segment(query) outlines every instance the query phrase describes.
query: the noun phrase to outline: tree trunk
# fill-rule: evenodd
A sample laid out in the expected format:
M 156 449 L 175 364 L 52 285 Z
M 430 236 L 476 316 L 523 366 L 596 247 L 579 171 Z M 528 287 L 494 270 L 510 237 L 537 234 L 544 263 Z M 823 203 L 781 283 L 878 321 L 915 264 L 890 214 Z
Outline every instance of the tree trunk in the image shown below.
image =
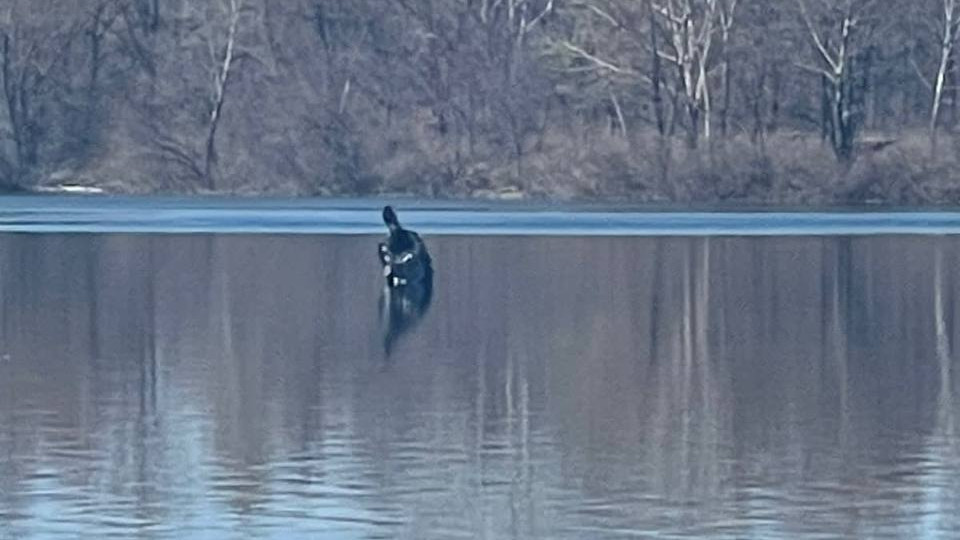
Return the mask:
M 228 30 L 222 60 L 218 66 L 214 83 L 212 104 L 205 147 L 204 174 L 208 189 L 215 190 L 217 186 L 216 182 L 218 158 L 216 148 L 216 136 L 221 118 L 226 96 L 226 92 L 234 60 L 235 44 L 240 12 L 239 0 L 230 0 Z
M 777 133 L 779 126 L 779 122 L 781 107 L 781 99 L 780 95 L 782 86 L 782 82 L 780 69 L 775 62 L 772 67 L 771 82 L 771 95 L 770 118 L 768 129 L 769 133 Z
M 830 140 L 831 126 L 831 108 L 829 84 L 828 80 L 826 76 L 821 76 L 821 109 L 820 128 L 821 141 L 826 141 Z
M 10 35 L 4 34 L 2 44 L 2 65 L 0 71 L 3 81 L 4 99 L 10 126 L 11 136 L 14 142 L 16 150 L 16 163 L 13 164 L 15 180 L 19 178 L 20 161 L 21 153 L 21 142 L 20 126 L 18 120 L 19 117 L 17 107 L 16 87 L 13 75 L 12 57 L 13 53 L 11 45 Z
M 654 111 L 658 133 L 661 137 L 666 134 L 666 124 L 664 110 L 662 91 L 662 65 L 658 45 L 657 26 L 652 8 L 649 12 L 650 35 L 652 54 L 651 78 L 652 92 L 652 103 Z
M 731 104 L 731 84 L 730 63 L 725 50 L 724 55 L 724 60 L 722 68 L 722 72 L 723 104 L 720 119 L 720 128 L 721 134 L 725 139 L 728 134 L 729 115 Z
M 929 127 L 931 150 L 935 152 L 937 143 L 937 130 L 945 85 L 952 54 L 955 38 L 954 34 L 955 22 L 955 0 L 944 0 L 944 23 L 942 40 L 940 46 L 940 55 L 937 72 L 933 87 L 933 98 L 929 122 Z
M 841 161 L 848 161 L 852 158 L 853 152 L 854 125 L 850 109 L 850 96 L 845 83 L 842 79 L 833 82 L 833 96 L 831 125 L 831 141 L 836 157 Z
M 217 129 L 217 124 L 215 123 L 210 125 L 207 136 L 205 146 L 205 153 L 204 174 L 208 189 L 212 191 L 217 188 L 216 176 L 218 161 L 215 142 Z
M 949 128 L 952 129 L 956 126 L 958 114 L 958 99 L 960 99 L 960 92 L 958 92 L 958 84 L 960 84 L 960 78 L 958 78 L 956 67 L 955 55 L 951 55 L 950 61 L 947 70 L 950 81 L 949 87 L 947 91 L 949 107 L 949 115 L 946 121 Z
M 107 4 L 101 4 L 95 13 L 89 34 L 90 40 L 90 61 L 86 93 L 86 109 L 84 117 L 84 131 L 81 136 L 84 145 L 88 147 L 93 144 L 96 120 L 98 115 L 100 98 L 98 94 L 100 73 L 102 65 L 103 49 L 103 39 L 111 24 L 109 20 L 103 21 Z
M 688 131 L 687 144 L 690 149 L 697 149 L 700 137 L 700 111 L 697 104 L 688 100 L 687 109 L 688 117 L 690 124 Z
M 763 140 L 765 133 L 766 122 L 764 116 L 764 99 L 767 77 L 767 71 L 765 63 L 759 67 L 755 88 L 747 94 L 749 101 L 749 106 L 753 119 L 753 125 L 751 131 L 751 143 L 755 145 Z
M 703 139 L 709 143 L 711 136 L 711 127 L 712 105 L 707 71 L 705 62 L 700 62 L 700 74 L 699 74 L 701 89 L 699 93 L 700 101 L 702 107 L 703 123 Z

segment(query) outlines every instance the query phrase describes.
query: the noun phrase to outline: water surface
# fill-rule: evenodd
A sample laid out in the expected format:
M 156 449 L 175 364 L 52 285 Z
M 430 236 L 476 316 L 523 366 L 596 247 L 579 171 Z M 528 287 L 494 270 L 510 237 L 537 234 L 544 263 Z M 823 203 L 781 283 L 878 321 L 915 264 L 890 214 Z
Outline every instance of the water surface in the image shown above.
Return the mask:
M 428 313 L 384 356 L 378 307 L 380 278 L 373 236 L 245 235 L 4 235 L 0 247 L 0 538 L 627 538 L 950 538 L 960 529 L 960 427 L 955 366 L 958 240 L 951 237 L 638 237 L 428 236 L 436 267 L 434 296 Z

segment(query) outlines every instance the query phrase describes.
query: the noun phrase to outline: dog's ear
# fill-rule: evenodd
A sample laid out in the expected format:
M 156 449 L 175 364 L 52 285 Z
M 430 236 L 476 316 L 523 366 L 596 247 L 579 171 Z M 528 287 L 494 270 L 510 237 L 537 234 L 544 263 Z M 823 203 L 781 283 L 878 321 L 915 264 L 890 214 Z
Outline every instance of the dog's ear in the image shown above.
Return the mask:
M 383 218 L 384 222 L 388 227 L 392 228 L 399 227 L 399 222 L 396 214 L 392 207 L 388 205 L 384 207 L 383 212 Z

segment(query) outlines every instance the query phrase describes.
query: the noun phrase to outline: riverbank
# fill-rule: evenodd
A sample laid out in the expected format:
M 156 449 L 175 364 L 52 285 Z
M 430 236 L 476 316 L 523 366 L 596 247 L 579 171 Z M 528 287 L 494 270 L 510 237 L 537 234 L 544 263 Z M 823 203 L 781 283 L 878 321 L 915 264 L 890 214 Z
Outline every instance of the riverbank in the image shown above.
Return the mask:
M 858 206 L 951 206 L 960 203 L 960 164 L 957 140 L 944 137 L 937 152 L 931 152 L 929 141 L 919 133 L 866 135 L 859 144 L 857 158 L 849 164 L 837 162 L 828 145 L 807 133 L 780 133 L 759 142 L 737 137 L 707 148 L 691 149 L 680 141 L 666 142 L 648 133 L 628 140 L 611 133 L 594 133 L 580 141 L 546 138 L 521 157 L 479 152 L 473 161 L 464 158 L 452 169 L 447 156 L 426 154 L 422 149 L 400 148 L 366 168 L 361 182 L 355 177 L 305 178 L 246 176 L 240 170 L 222 180 L 220 190 L 201 190 L 194 184 L 164 181 L 163 164 L 139 168 L 115 155 L 75 168 L 37 175 L 22 187 L 25 192 L 142 195 L 198 195 L 322 197 L 404 196 L 423 198 L 486 200 L 578 201 L 664 205 L 799 207 Z

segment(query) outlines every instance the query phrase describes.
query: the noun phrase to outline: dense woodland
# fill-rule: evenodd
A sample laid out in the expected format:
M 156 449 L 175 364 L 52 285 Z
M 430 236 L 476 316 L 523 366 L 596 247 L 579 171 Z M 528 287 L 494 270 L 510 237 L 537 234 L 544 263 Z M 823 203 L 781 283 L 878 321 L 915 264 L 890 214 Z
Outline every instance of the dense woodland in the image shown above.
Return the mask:
M 960 0 L 1 0 L 0 13 L 0 182 L 11 190 L 61 184 L 93 185 L 112 192 L 153 193 L 349 194 L 404 193 L 433 196 L 593 198 L 689 202 L 735 201 L 773 204 L 960 203 L 959 135 L 960 73 L 956 53 Z

